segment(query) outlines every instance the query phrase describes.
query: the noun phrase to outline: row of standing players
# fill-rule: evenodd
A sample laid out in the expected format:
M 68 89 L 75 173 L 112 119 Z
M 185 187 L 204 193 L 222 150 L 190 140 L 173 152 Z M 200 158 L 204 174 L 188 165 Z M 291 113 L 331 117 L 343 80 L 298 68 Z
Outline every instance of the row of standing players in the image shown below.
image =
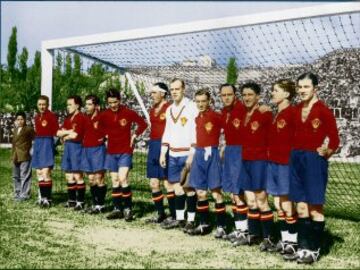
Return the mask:
M 274 83 L 272 89 L 272 101 L 277 107 L 275 117 L 268 106 L 259 104 L 261 88 L 257 83 L 246 83 L 240 87 L 242 102 L 236 98 L 236 88 L 229 84 L 220 85 L 219 93 L 224 106 L 220 114 L 211 108 L 211 96 L 207 89 L 200 89 L 195 94 L 195 103 L 185 97 L 185 82 L 177 77 L 170 82 L 170 91 L 165 83 L 155 83 L 151 90 L 153 106 L 150 112 L 151 129 L 147 165 L 147 174 L 157 215 L 146 222 L 161 223 L 163 229 L 181 228 L 188 235 L 204 235 L 211 232 L 207 193 L 209 189 L 215 201 L 216 228 L 214 237 L 230 240 L 234 246 L 260 244 L 260 251 L 280 252 L 286 260 L 295 260 L 299 263 L 312 263 L 318 260 L 320 249 L 320 241 L 325 225 L 323 210 L 327 180 L 328 159 L 340 144 L 335 118 L 330 110 L 317 96 L 318 77 L 312 73 L 304 73 L 297 79 L 296 84 L 289 80 L 280 80 Z M 48 98 L 42 95 L 38 100 L 38 113 L 35 118 L 36 134 L 32 165 L 36 169 L 41 197 L 40 206 L 49 207 L 51 203 L 51 169 L 54 164 L 53 136 L 57 136 L 65 143 L 61 165 L 67 179 L 68 199 L 66 206 L 79 210 L 84 209 L 85 186 L 83 172 L 88 176 L 93 204 L 88 210 L 92 214 L 103 212 L 107 187 L 104 181 L 104 171 L 109 170 L 112 183 L 112 200 L 114 208 L 107 218 L 133 220 L 131 187 L 128 178 L 132 163 L 133 147 L 137 137 L 141 135 L 147 127 L 146 121 L 135 112 L 120 103 L 120 92 L 116 89 L 109 89 L 106 98 L 108 108 L 100 113 L 98 97 L 90 95 L 85 98 L 86 115 L 79 112 L 82 105 L 80 96 L 70 96 L 67 101 L 68 115 L 62 126 L 58 127 L 56 116 L 48 109 Z M 234 232 L 226 233 L 226 209 L 222 192 L 230 193 L 235 227 Z M 274 197 L 281 237 L 276 244 L 273 237 L 273 213 L 268 203 L 268 193 Z M 165 214 L 161 181 L 165 186 L 170 215 Z M 301 102 L 293 107 L 291 103 L 297 91 Z M 223 133 L 226 145 L 219 147 L 219 141 Z M 172 103 L 166 102 L 166 95 L 170 92 Z M 198 214 L 198 226 L 194 223 Z M 133 132 L 133 123 L 138 127 Z

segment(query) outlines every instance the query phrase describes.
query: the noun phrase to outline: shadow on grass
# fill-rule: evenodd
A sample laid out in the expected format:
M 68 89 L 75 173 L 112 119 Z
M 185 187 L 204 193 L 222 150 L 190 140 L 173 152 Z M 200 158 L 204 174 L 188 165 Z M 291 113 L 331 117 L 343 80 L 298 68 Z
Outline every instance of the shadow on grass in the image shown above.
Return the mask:
M 344 243 L 344 239 L 336 235 L 335 235 L 330 231 L 326 229 L 323 234 L 323 236 L 321 246 L 321 254 L 326 255 L 328 255 L 330 252 L 335 243 Z

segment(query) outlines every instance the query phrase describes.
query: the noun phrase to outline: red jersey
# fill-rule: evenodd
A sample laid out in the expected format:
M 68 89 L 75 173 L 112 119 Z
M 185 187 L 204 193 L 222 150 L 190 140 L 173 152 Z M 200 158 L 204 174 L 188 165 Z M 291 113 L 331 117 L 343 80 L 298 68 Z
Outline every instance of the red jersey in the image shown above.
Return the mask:
M 295 108 L 295 126 L 294 145 L 294 149 L 303 150 L 316 151 L 317 148 L 322 146 L 325 138 L 328 137 L 329 141 L 328 148 L 333 150 L 335 152 L 338 147 L 340 142 L 335 118 L 331 110 L 321 101 L 317 101 L 312 107 L 307 119 L 303 122 L 301 117 L 303 105 L 303 103 L 299 103 Z
M 242 136 L 240 132 L 241 124 L 243 120 L 246 113 L 246 110 L 243 104 L 239 100 L 235 100 L 232 106 L 226 107 L 223 108 L 221 113 L 222 123 L 224 130 L 226 145 L 242 145 Z
M 35 116 L 35 125 L 36 137 L 51 137 L 56 136 L 56 134 L 59 128 L 58 119 L 56 115 L 52 112 L 48 110 L 46 110 L 43 114 L 39 113 Z
M 272 112 L 266 112 L 262 113 L 256 109 L 250 117 L 250 118 L 246 123 L 246 113 L 243 119 L 241 131 L 244 137 L 243 142 L 243 160 L 267 160 L 267 140 L 269 128 L 271 124 L 272 118 Z
M 268 149 L 268 156 L 269 160 L 284 165 L 289 163 L 291 149 L 292 149 L 294 133 L 294 107 L 291 105 L 279 112 L 277 116 L 273 120 L 269 130 Z
M 78 113 L 70 115 L 66 117 L 62 126 L 62 129 L 69 130 L 73 129 L 72 130 L 77 133 L 77 137 L 74 139 L 73 139 L 69 141 L 76 142 L 82 142 L 84 134 L 85 126 L 85 116 L 80 112 L 78 112 Z
M 196 146 L 198 147 L 219 146 L 219 141 L 220 133 L 222 126 L 221 115 L 210 109 L 204 112 L 200 112 L 198 116 L 195 118 L 196 128 Z
M 99 123 L 100 115 L 99 117 L 100 112 L 96 111 L 93 115 L 85 115 L 85 127 L 83 141 L 82 143 L 84 147 L 95 147 L 100 145 L 103 144 L 104 140 L 104 135 L 102 131 L 100 130 Z
M 145 120 L 134 111 L 130 109 L 125 106 L 121 105 L 118 110 L 119 111 L 114 112 L 110 109 L 105 110 L 104 112 L 100 114 L 100 126 L 102 130 L 108 137 L 108 141 L 107 152 L 110 154 L 132 154 L 133 150 L 130 146 L 131 138 L 131 128 L 134 123 L 137 125 L 136 134 L 138 136 L 142 134 L 147 127 Z
M 162 136 L 164 132 L 166 121 L 166 113 L 165 115 L 166 110 L 170 105 L 171 104 L 167 102 L 165 103 L 164 103 L 160 110 L 161 111 L 156 112 L 155 109 L 157 108 L 153 107 L 150 111 L 150 121 L 151 125 L 150 138 L 152 140 L 161 140 Z

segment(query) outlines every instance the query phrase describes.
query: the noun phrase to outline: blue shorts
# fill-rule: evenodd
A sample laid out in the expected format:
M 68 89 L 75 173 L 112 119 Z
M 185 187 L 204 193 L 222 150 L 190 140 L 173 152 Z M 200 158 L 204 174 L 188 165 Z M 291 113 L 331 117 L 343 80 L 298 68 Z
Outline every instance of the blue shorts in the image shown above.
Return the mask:
M 221 188 L 221 164 L 220 159 L 219 152 L 217 147 L 211 147 L 211 154 L 205 162 L 205 158 L 204 160 L 205 148 L 196 148 L 193 161 L 191 166 L 189 186 L 196 189 L 206 190 L 210 189 L 211 190 Z
M 287 195 L 289 194 L 289 184 L 290 180 L 289 171 L 290 173 L 289 165 L 285 165 L 272 162 L 269 162 L 268 164 L 266 189 L 267 193 L 268 193 L 274 196 Z
M 81 170 L 85 172 L 92 173 L 98 172 L 104 170 L 104 165 L 106 153 L 106 149 L 104 144 L 99 146 L 91 147 L 83 147 L 82 161 L 81 166 Z
M 121 168 L 124 167 L 128 167 L 130 170 L 132 167 L 132 155 L 130 154 L 106 154 L 105 163 L 105 169 L 109 170 L 111 172 L 118 172 L 120 167 Z
M 159 159 L 161 151 L 161 140 L 150 140 L 149 143 L 149 149 L 147 159 L 147 178 L 167 179 L 168 172 L 168 168 L 163 168 L 160 166 Z M 168 160 L 168 156 L 167 154 L 167 158 Z
M 180 182 L 180 180 L 181 172 L 185 165 L 188 156 L 174 157 L 170 156 L 169 158 L 168 167 L 168 181 L 171 183 L 176 183 Z
M 267 166 L 268 162 L 263 160 L 257 160 L 253 161 L 245 160 L 243 162 L 243 168 L 242 172 L 241 177 L 243 177 L 243 189 L 246 191 L 255 191 L 266 190 L 266 188 Z
M 325 195 L 328 178 L 328 161 L 316 152 L 298 150 L 294 150 L 291 152 L 290 165 L 290 184 L 289 197 L 291 201 L 298 202 L 304 202 L 315 205 L 319 204 L 321 205 L 325 203 Z
M 80 172 L 81 170 L 81 164 L 83 148 L 81 144 L 81 143 L 76 142 L 66 141 L 64 145 L 64 151 L 61 164 L 61 168 L 66 172 Z
M 225 147 L 223 167 L 222 174 L 222 188 L 224 192 L 229 192 L 236 195 L 243 194 L 241 177 L 242 163 L 242 146 L 229 145 Z
M 54 165 L 54 157 L 55 153 L 54 138 L 52 137 L 36 137 L 34 141 L 33 150 L 32 163 L 32 167 L 37 169 L 48 168 L 52 168 Z

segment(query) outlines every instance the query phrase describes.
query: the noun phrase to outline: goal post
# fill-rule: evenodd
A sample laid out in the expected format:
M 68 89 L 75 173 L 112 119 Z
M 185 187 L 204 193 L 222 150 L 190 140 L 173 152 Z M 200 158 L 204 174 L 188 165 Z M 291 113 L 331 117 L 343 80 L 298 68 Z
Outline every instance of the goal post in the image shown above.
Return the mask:
M 75 53 L 113 68 L 119 69 L 127 81 L 138 103 L 137 107 L 148 120 L 149 96 L 138 93 L 137 84 L 142 83 L 146 89 L 150 89 L 152 84 L 158 81 L 169 82 L 174 76 L 185 80 L 189 98 L 200 87 L 207 87 L 212 91 L 215 107 L 220 109 L 221 103 L 217 94 L 218 86 L 226 81 L 226 67 L 230 58 L 235 58 L 238 68 L 238 85 L 250 80 L 259 81 L 264 91 L 264 102 L 268 101 L 272 83 L 281 78 L 295 79 L 304 71 L 313 71 L 320 76 L 319 95 L 332 109 L 336 118 L 341 137 L 340 149 L 330 161 L 327 207 L 340 212 L 348 212 L 352 215 L 359 214 L 360 188 L 360 147 L 358 143 L 360 138 L 360 2 L 344 2 L 301 8 L 274 11 L 262 13 L 146 28 L 61 39 L 42 41 L 42 92 L 51 98 L 53 54 L 55 50 L 60 50 Z

